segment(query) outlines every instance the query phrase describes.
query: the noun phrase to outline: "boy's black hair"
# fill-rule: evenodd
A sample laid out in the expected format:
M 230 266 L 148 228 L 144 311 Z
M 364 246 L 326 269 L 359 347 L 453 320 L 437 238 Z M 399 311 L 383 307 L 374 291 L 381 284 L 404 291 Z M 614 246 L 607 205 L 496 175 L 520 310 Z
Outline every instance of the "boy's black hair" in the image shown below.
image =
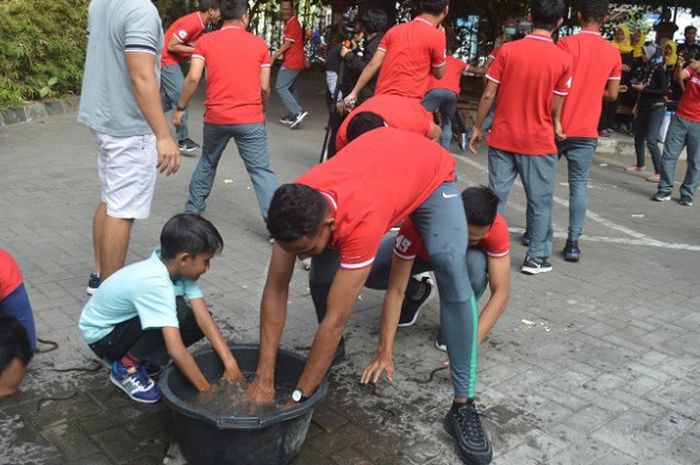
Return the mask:
M 686 26 L 684 30 L 684 34 L 688 33 L 691 30 L 695 30 L 697 33 L 697 29 L 693 24 Z
M 464 203 L 464 207 L 467 218 L 468 224 L 476 226 L 489 226 L 494 222 L 497 212 L 499 199 L 491 189 L 485 186 L 466 188 L 462 193 L 462 199 Z
M 160 236 L 161 254 L 162 259 L 173 259 L 179 252 L 185 252 L 194 257 L 203 253 L 216 253 L 221 251 L 224 245 L 223 238 L 213 224 L 198 214 L 182 213 L 174 216 L 165 223 Z
M 268 230 L 275 240 L 281 242 L 292 242 L 304 236 L 311 237 L 317 233 L 329 209 L 328 203 L 320 192 L 308 186 L 302 184 L 288 183 L 278 187 L 273 196 L 268 210 L 267 225 Z
M 352 116 L 347 128 L 347 134 L 346 136 L 349 143 L 363 134 L 371 130 L 386 126 L 385 122 L 381 116 L 373 112 L 363 111 Z
M 580 5 L 579 11 L 580 11 L 583 22 L 590 22 L 601 23 L 608 14 L 609 12 L 609 0 L 584 0 Z
M 420 6 L 419 11 L 422 13 L 426 13 L 434 15 L 438 15 L 443 12 L 445 8 L 450 4 L 449 0 L 423 0 L 419 2 Z
M 7 313 L 0 311 L 0 372 L 1 374 L 15 358 L 19 358 L 22 364 L 26 367 L 31 359 L 33 355 L 29 338 L 26 330 L 22 324 L 13 316 Z
M 240 20 L 242 16 L 246 13 L 248 9 L 248 5 L 247 0 L 221 0 L 221 16 L 223 21 L 236 20 Z
M 199 11 L 203 13 L 207 12 L 210 8 L 213 9 L 220 9 L 220 5 L 218 0 L 199 0 L 198 9 Z
M 387 13 L 383 9 L 377 8 L 369 8 L 360 15 L 360 22 L 363 26 L 365 32 L 369 34 L 382 32 L 386 31 L 388 19 Z
M 533 27 L 537 29 L 553 30 L 557 25 L 558 21 L 563 18 L 565 10 L 565 5 L 563 0 L 533 0 L 531 11 Z

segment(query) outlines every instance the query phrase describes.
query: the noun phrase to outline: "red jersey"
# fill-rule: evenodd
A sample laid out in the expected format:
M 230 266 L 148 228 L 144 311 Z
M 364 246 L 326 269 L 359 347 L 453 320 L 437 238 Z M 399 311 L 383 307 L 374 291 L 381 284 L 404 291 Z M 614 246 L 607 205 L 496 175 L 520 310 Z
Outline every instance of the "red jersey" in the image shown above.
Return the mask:
M 461 92 L 461 82 L 462 74 L 468 69 L 468 65 L 461 60 L 451 55 L 446 57 L 446 66 L 445 73 L 442 79 L 436 79 L 431 75 L 428 91 L 435 89 L 447 89 L 453 91 L 459 96 Z
M 602 97 L 609 80 L 621 80 L 621 56 L 618 50 L 602 37 L 598 31 L 583 30 L 577 34 L 560 39 L 556 44 L 570 55 L 572 64 L 572 85 L 563 105 L 562 122 L 563 130 L 568 137 L 589 138 L 598 138 L 598 126 L 602 109 Z
M 406 260 L 412 260 L 418 257 L 429 263 L 430 258 L 424 244 L 422 237 L 412 221 L 408 218 L 402 225 L 395 240 L 394 247 L 394 254 L 399 258 Z M 489 257 L 498 258 L 508 255 L 510 251 L 510 242 L 508 226 L 505 220 L 501 215 L 497 213 L 493 223 L 486 235 L 475 245 L 470 245 L 469 248 L 478 248 L 484 250 Z
M 329 246 L 339 252 L 340 266 L 345 269 L 359 269 L 371 266 L 383 235 L 394 225 L 403 220 L 424 202 L 440 184 L 455 180 L 455 163 L 451 155 L 439 145 L 421 136 L 391 128 L 380 128 L 368 132 L 359 137 L 330 160 L 314 167 L 295 181 L 318 190 L 327 198 L 337 225 L 331 234 Z
M 561 96 L 567 96 L 571 83 L 570 69 L 571 60 L 567 53 L 555 45 L 549 36 L 531 34 L 520 40 L 506 43 L 500 47 L 495 60 L 486 74 L 487 79 L 499 84 L 492 128 L 487 137 L 487 144 L 493 148 L 518 154 L 533 155 L 549 155 L 557 153 L 552 116 L 552 100 L 555 93 Z
M 347 130 L 349 123 L 353 116 L 360 112 L 367 111 L 375 113 L 381 116 L 389 127 L 416 133 L 427 137 L 431 134 L 433 125 L 433 115 L 425 109 L 418 100 L 390 94 L 372 96 L 353 111 L 345 118 L 338 131 L 336 139 L 336 149 L 339 150 L 348 144 L 347 135 Z
M 177 65 L 188 60 L 190 56 L 186 54 L 173 53 L 168 50 L 168 44 L 174 36 L 181 44 L 194 46 L 196 41 L 203 33 L 206 27 L 201 15 L 198 11 L 179 18 L 168 29 L 164 36 L 164 46 L 162 51 L 161 66 Z
M 290 47 L 285 51 L 283 59 L 282 65 L 291 70 L 302 70 L 305 66 L 304 43 L 303 32 L 302 28 L 296 16 L 291 16 L 288 20 L 284 22 L 283 35 L 283 41 L 290 41 L 291 43 Z
M 445 66 L 445 57 L 446 41 L 445 34 L 436 28 L 427 20 L 421 17 L 417 17 L 412 21 L 392 27 L 383 37 L 377 50 L 386 54 L 378 76 L 375 94 L 394 94 L 422 100 L 430 81 L 432 67 L 438 67 Z
M 17 289 L 21 285 L 23 281 L 20 269 L 12 256 L 3 249 L 0 249 L 0 301 L 4 300 L 7 296 Z
M 676 111 L 676 116 L 696 123 L 700 123 L 700 74 L 699 74 L 689 67 L 687 67 L 686 70 L 690 76 L 685 82 L 685 89 Z
M 260 68 L 271 67 L 268 47 L 264 40 L 236 26 L 225 25 L 221 30 L 207 34 L 198 41 L 192 57 L 204 61 L 206 68 L 206 93 L 204 122 L 210 124 L 254 124 L 264 122 L 260 77 Z

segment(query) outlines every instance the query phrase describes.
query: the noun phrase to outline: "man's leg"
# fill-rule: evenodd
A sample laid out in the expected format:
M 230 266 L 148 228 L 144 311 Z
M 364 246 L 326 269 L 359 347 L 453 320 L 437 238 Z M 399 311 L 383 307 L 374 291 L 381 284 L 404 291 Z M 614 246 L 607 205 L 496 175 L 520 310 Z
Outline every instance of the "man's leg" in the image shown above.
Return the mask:
M 392 236 L 383 238 L 373 262 L 371 270 L 365 285 L 368 288 L 378 290 L 386 290 L 388 285 L 393 255 L 393 249 L 396 237 Z
M 569 222 L 567 242 L 563 252 L 565 260 L 575 262 L 580 259 L 580 252 L 578 241 L 583 229 L 587 210 L 587 186 L 590 169 L 597 144 L 597 139 L 591 138 L 572 138 L 567 140 L 561 145 L 564 149 L 560 150 L 560 154 L 567 158 L 569 190 Z
M 650 111 L 650 109 L 640 107 L 634 119 L 633 127 L 634 129 L 634 141 L 636 157 L 636 168 L 640 169 L 645 166 L 646 138 L 646 133 Z
M 650 111 L 647 125 L 646 138 L 646 143 L 651 156 L 655 174 L 659 174 L 661 170 L 661 154 L 658 143 L 658 137 L 665 113 L 665 105 L 658 105 L 653 107 Z
M 104 223 L 107 217 L 106 210 L 106 205 L 102 200 L 97 207 L 93 219 L 93 240 L 94 262 L 94 269 L 98 276 L 101 272 L 100 254 L 102 234 L 103 234 Z
M 692 121 L 683 121 L 687 127 L 687 168 L 686 175 L 680 189 L 681 201 L 690 206 L 692 203 L 697 187 L 700 174 L 700 123 L 690 122 Z
M 482 249 L 476 248 L 468 248 L 466 255 L 466 261 L 471 287 L 475 295 L 475 299 L 478 301 L 485 291 L 488 284 L 488 261 L 486 253 Z
M 489 187 L 496 195 L 499 199 L 498 212 L 503 214 L 505 210 L 509 194 L 517 174 L 517 167 L 514 156 L 512 153 L 491 148 L 489 148 L 488 162 L 489 168 Z
M 234 136 L 237 147 L 253 185 L 263 220 L 267 219 L 267 213 L 270 202 L 278 185 L 275 175 L 270 165 L 266 129 L 264 123 L 259 124 L 239 125 L 232 126 Z
M 189 187 L 189 197 L 186 204 L 185 211 L 189 213 L 202 213 L 205 209 L 205 202 L 211 192 L 214 182 L 219 161 L 232 135 L 231 130 L 231 126 L 221 125 L 213 125 L 205 123 L 203 129 L 203 139 L 202 154 L 192 175 Z
M 444 90 L 445 94 L 440 108 L 441 124 L 442 133 L 440 141 L 442 146 L 446 149 L 449 150 L 452 137 L 452 123 L 457 110 L 457 95 L 453 92 L 448 90 Z
M 669 200 L 674 188 L 676 169 L 678 159 L 689 135 L 688 131 L 686 127 L 686 122 L 674 115 L 671 120 L 667 133 L 662 156 L 660 179 L 657 189 L 657 193 L 652 197 L 655 201 Z
M 275 88 L 278 95 L 282 103 L 288 111 L 290 116 L 299 114 L 301 112 L 301 108 L 291 92 L 291 89 L 299 73 L 299 71 L 289 69 L 283 66 L 278 71 Z
M 165 94 L 170 104 L 166 110 L 164 105 L 164 111 L 167 111 L 176 105 L 179 100 L 184 81 L 183 73 L 179 65 L 168 65 L 161 68 L 161 83 Z M 177 142 L 182 141 L 188 138 L 188 128 L 187 121 L 188 113 L 187 111 L 182 115 L 181 124 L 176 130 Z
M 441 89 L 431 89 L 424 97 L 422 103 L 423 106 L 428 112 L 433 113 L 439 108 L 442 102 L 442 96 L 439 91 Z
M 101 277 L 102 281 L 123 267 L 125 262 L 130 238 L 130 234 L 134 219 L 132 218 L 120 218 L 107 215 L 103 225 L 100 253 L 101 264 L 100 262 Z
M 530 243 L 528 249 L 528 257 L 537 261 L 543 266 L 551 255 L 553 234 L 552 223 L 552 217 L 553 199 L 556 174 L 557 159 L 556 155 L 543 155 L 539 156 L 525 155 L 515 155 L 526 195 L 530 216 L 527 227 L 530 238 Z M 540 271 L 551 271 L 551 265 L 544 267 Z

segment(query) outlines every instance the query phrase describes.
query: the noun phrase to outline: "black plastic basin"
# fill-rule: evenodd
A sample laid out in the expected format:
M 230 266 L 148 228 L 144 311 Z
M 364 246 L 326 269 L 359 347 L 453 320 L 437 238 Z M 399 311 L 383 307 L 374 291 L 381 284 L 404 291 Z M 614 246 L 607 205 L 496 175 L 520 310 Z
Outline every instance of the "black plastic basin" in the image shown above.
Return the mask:
M 253 416 L 218 417 L 200 410 L 184 401 L 192 396 L 193 387 L 174 365 L 170 365 L 161 376 L 159 386 L 163 401 L 173 411 L 175 435 L 184 456 L 193 465 L 286 465 L 292 462 L 301 451 L 314 410 L 327 394 L 328 384 L 325 379 L 311 398 L 302 404 L 291 409 Z M 280 349 L 277 356 L 275 385 L 295 385 L 303 369 L 306 359 L 298 354 Z M 241 369 L 250 380 L 257 367 L 259 345 L 233 345 L 231 349 Z M 223 366 L 217 354 L 212 350 L 194 354 L 195 360 L 206 378 L 212 380 L 220 378 L 223 371 Z

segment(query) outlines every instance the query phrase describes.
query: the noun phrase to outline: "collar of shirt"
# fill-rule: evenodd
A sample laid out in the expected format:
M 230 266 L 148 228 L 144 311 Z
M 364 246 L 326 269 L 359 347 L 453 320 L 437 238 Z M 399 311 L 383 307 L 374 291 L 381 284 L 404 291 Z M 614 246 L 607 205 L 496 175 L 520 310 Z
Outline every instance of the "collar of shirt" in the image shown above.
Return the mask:
M 413 20 L 415 21 L 423 23 L 429 25 L 429 26 L 434 28 L 433 24 L 428 20 L 424 18 L 420 17 L 417 17 Z
M 601 36 L 601 34 L 598 30 L 588 29 L 582 29 L 582 30 L 578 32 L 581 34 L 588 34 L 592 35 Z
M 197 12 L 197 17 L 199 18 L 202 29 L 204 29 L 206 27 L 204 23 L 203 16 L 203 15 L 201 12 Z
M 524 38 L 540 40 L 548 42 L 553 43 L 553 39 L 549 36 L 541 34 L 529 34 Z
M 295 15 L 290 16 L 285 22 L 284 20 L 284 23 L 285 25 L 293 19 L 295 18 Z
M 226 25 L 221 28 L 222 32 L 224 30 L 231 29 L 235 29 L 239 30 L 243 29 L 239 26 L 235 25 Z

